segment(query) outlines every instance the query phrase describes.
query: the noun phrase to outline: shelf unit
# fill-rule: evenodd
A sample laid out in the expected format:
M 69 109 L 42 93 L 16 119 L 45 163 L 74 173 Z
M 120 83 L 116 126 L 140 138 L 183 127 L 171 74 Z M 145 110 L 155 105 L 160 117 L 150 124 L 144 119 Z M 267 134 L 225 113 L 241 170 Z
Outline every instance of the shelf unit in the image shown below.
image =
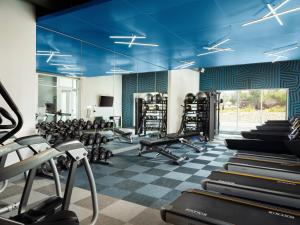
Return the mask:
M 142 104 L 143 112 L 142 121 L 141 126 L 139 130 L 139 135 L 143 134 L 144 135 L 151 131 L 152 132 L 154 131 L 159 132 L 160 136 L 165 136 L 167 131 L 167 99 L 163 99 L 162 101 L 158 102 L 147 102 L 143 100 Z

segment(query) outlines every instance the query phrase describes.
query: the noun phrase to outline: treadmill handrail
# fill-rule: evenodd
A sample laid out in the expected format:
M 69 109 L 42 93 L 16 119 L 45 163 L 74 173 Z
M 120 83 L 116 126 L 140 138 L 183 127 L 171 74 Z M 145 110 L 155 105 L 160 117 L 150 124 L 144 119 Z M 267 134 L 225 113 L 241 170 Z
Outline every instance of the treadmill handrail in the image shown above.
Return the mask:
M 63 154 L 55 149 L 51 148 L 44 151 L 40 153 L 34 155 L 21 161 L 6 167 L 2 168 L 0 168 L 0 182 L 11 178 L 23 173 L 40 165 L 61 154 Z
M 18 122 L 16 127 L 7 133 L 7 134 L 0 138 L 0 143 L 2 143 L 6 141 L 8 139 L 14 135 L 22 128 L 23 124 L 23 119 L 21 114 L 18 108 L 5 88 L 1 82 L 0 83 L 0 93 L 3 98 L 8 105 L 15 114 L 17 116 Z

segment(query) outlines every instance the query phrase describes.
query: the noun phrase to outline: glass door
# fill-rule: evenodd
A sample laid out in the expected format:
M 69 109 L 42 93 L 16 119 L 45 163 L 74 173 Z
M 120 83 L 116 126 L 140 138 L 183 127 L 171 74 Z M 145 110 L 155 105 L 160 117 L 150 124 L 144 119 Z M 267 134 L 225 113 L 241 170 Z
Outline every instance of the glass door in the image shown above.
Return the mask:
M 220 106 L 220 130 L 223 131 L 227 131 L 236 130 L 238 126 L 237 120 L 238 114 L 238 95 L 237 91 L 222 91 L 220 97 L 223 101 L 223 102 Z
M 272 89 L 270 90 L 263 90 L 262 93 L 262 122 L 264 122 L 268 120 L 285 120 L 287 117 L 287 98 L 288 94 L 286 89 Z
M 254 129 L 257 125 L 261 124 L 261 91 L 259 90 L 241 90 L 243 91 L 238 91 L 239 100 L 238 115 L 238 130 L 249 130 Z
M 223 102 L 220 106 L 220 131 L 231 132 L 237 132 L 255 129 L 257 125 L 261 124 L 268 120 L 283 120 L 287 118 L 287 107 L 288 89 L 266 89 L 262 90 L 256 89 L 249 90 L 221 91 L 221 99 L 223 99 Z

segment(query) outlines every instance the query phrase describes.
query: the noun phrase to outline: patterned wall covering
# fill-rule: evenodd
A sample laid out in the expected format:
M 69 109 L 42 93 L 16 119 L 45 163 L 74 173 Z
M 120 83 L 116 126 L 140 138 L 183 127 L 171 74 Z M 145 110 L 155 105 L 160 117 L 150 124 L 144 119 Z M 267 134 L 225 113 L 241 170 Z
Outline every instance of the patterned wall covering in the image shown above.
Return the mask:
M 244 65 L 211 68 L 207 68 L 204 74 L 200 75 L 200 90 L 208 91 L 211 90 L 226 90 L 249 89 L 285 88 L 289 88 L 289 117 L 300 113 L 300 61 L 285 61 L 287 62 L 267 63 Z
M 123 127 L 132 127 L 133 121 L 133 103 L 134 105 L 133 97 L 133 93 L 137 93 L 139 92 L 143 93 L 148 92 L 158 92 L 167 93 L 168 89 L 168 71 L 160 71 L 162 72 L 150 73 L 144 73 L 125 75 L 122 76 L 122 105 L 123 123 Z

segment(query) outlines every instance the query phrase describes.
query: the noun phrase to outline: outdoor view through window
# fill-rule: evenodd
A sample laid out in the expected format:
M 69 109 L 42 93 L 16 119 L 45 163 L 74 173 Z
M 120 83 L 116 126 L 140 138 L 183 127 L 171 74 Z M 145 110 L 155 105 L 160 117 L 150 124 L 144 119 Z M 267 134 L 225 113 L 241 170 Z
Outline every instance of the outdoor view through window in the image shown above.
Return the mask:
M 287 118 L 287 103 L 288 89 L 253 89 L 251 90 L 223 91 L 221 91 L 221 98 L 223 99 L 223 103 L 220 106 L 220 131 L 226 131 L 233 132 L 237 131 L 254 129 L 256 126 L 261 124 L 268 120 L 283 120 Z

